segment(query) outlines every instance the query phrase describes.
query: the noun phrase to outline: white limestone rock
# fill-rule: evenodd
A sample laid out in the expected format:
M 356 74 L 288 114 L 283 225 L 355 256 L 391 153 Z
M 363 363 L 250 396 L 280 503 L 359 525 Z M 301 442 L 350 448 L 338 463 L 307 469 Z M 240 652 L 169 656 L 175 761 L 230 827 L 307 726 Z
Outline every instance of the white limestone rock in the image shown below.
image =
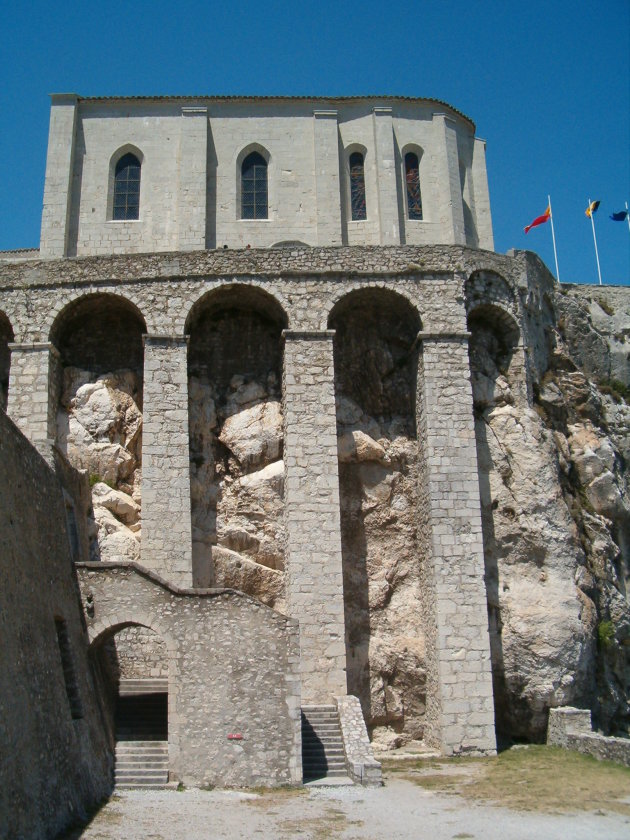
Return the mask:
M 133 561 L 138 562 L 140 558 L 140 549 L 139 534 L 134 533 L 115 517 L 107 508 L 95 504 L 94 509 L 94 515 L 98 530 L 98 547 L 100 559 L 104 561 Z
M 360 430 L 344 431 L 338 438 L 338 456 L 340 461 L 345 463 L 354 462 L 370 461 L 383 462 L 387 461 L 387 455 L 383 445 Z
M 222 427 L 219 439 L 234 455 L 244 470 L 253 470 L 279 458 L 282 446 L 282 415 L 280 402 L 276 400 L 268 400 L 239 411 L 226 419 Z
M 138 521 L 140 510 L 140 506 L 127 494 L 109 487 L 107 484 L 100 482 L 94 485 L 92 489 L 92 494 L 93 504 L 107 509 L 128 526 L 135 525 Z
M 284 576 L 281 572 L 261 565 L 234 551 L 229 550 L 223 547 L 217 546 L 212 548 L 212 558 L 214 586 L 232 588 L 250 595 L 263 603 L 280 611 L 285 610 L 284 591 Z

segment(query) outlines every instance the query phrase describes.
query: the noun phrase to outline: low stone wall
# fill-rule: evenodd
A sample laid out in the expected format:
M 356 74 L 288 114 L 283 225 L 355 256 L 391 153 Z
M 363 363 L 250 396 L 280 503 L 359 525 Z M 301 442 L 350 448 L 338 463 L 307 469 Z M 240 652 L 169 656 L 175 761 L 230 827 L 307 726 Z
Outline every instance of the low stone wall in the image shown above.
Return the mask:
M 113 746 L 107 740 L 103 709 L 95 690 L 95 680 L 88 661 L 88 641 L 83 627 L 66 520 L 66 505 L 58 475 L 0 410 L 0 646 L 0 837 L 51 837 L 64 829 L 76 817 L 83 816 L 112 790 Z
M 346 763 L 348 774 L 352 780 L 365 786 L 372 787 L 382 786 L 381 764 L 375 760 L 366 727 L 360 703 L 357 697 L 346 695 L 335 698 L 338 710 L 346 759 Z
M 547 743 L 590 755 L 599 760 L 608 760 L 617 762 L 630 767 L 630 739 L 604 736 L 592 731 L 590 711 L 568 707 L 550 709 L 548 729 Z
M 189 785 L 243 786 L 297 784 L 301 783 L 301 707 L 298 622 L 278 613 L 242 593 L 227 589 L 179 589 L 135 563 L 95 563 L 79 564 L 78 573 L 83 598 L 91 606 L 87 612 L 88 631 L 95 650 L 125 627 L 136 626 L 148 628 L 158 634 L 165 644 L 168 667 L 168 711 L 169 779 Z

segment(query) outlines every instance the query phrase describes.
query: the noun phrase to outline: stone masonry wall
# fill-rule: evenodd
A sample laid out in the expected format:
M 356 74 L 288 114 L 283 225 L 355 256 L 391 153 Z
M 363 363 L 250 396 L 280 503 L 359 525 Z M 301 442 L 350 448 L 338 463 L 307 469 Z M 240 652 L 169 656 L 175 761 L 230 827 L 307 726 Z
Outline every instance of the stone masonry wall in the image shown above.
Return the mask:
M 0 410 L 0 638 L 0 837 L 52 837 L 65 828 L 73 819 L 84 815 L 111 791 L 113 767 L 112 747 L 105 736 L 101 708 L 87 654 L 88 641 L 83 627 L 61 485 L 53 470 Z
M 89 636 L 96 647 L 121 629 L 133 625 L 151 629 L 164 641 L 168 658 L 169 779 L 193 785 L 244 786 L 293 784 L 301 782 L 301 751 L 298 623 L 233 590 L 186 590 L 167 585 L 164 581 L 133 563 L 90 563 L 81 565 L 78 572 L 83 600 L 92 595 L 93 609 L 87 619 Z

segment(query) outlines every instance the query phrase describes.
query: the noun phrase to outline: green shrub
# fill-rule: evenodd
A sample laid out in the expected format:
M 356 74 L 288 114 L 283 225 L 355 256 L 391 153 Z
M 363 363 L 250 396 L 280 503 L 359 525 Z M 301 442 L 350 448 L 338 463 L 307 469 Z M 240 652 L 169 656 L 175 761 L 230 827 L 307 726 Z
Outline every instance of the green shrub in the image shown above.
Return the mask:
M 597 633 L 598 642 L 601 648 L 606 649 L 610 647 L 614 640 L 614 626 L 611 620 L 603 620 L 598 624 Z

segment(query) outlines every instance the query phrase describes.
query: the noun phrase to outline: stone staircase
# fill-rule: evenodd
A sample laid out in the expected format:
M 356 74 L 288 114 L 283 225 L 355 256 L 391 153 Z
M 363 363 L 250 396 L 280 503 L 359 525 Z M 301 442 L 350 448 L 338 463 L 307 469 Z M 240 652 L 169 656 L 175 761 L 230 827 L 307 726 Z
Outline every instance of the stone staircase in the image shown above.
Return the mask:
M 121 741 L 116 744 L 115 783 L 116 788 L 162 788 L 168 783 L 168 741 L 162 741 L 150 740 L 148 741 Z
M 303 778 L 304 782 L 326 779 L 342 779 L 347 778 L 347 773 L 343 741 L 337 708 L 333 705 L 312 705 L 302 707 L 302 752 Z
M 132 787 L 155 788 L 163 787 L 168 781 L 168 710 L 167 681 L 163 679 L 120 680 L 115 720 L 116 728 L 116 742 L 115 785 L 119 788 Z

